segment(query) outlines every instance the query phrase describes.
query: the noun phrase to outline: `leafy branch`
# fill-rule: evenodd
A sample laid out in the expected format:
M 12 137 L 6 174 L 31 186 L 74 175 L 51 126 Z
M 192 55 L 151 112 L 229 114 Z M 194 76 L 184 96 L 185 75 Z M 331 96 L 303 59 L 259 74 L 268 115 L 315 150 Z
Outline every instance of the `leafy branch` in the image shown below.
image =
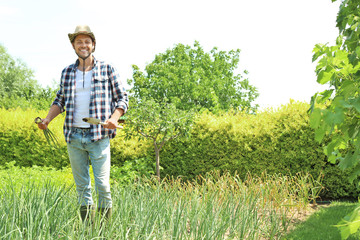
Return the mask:
M 357 0 L 345 0 L 341 4 L 337 19 L 337 26 L 340 30 L 340 34 L 336 41 L 336 46 L 316 45 L 314 49 L 313 61 L 318 61 L 316 69 L 317 78 L 317 82 L 321 84 L 329 84 L 329 89 L 316 94 L 312 97 L 310 110 L 311 114 L 310 121 L 311 127 L 315 129 L 315 137 L 318 142 L 324 141 L 326 136 L 331 140 L 327 142 L 324 150 L 330 162 L 338 165 L 342 170 L 349 169 L 351 172 L 349 178 L 351 183 L 360 177 L 360 98 L 359 94 L 360 78 L 360 14 L 359 10 L 360 5 Z M 360 229 L 360 220 L 359 207 L 354 212 L 344 218 L 337 226 L 341 232 L 342 239 L 346 239 L 352 234 L 356 232 Z

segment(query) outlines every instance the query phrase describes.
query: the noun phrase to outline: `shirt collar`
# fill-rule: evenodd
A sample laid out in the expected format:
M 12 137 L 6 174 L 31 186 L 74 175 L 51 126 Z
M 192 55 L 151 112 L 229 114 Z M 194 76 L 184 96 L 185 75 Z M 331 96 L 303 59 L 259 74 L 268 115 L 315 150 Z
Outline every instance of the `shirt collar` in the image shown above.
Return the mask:
M 74 65 L 74 69 L 76 72 L 77 67 L 78 67 L 80 62 L 79 59 L 77 59 Z M 93 69 L 97 64 L 97 58 L 96 60 L 95 56 L 93 56 L 94 62 Z

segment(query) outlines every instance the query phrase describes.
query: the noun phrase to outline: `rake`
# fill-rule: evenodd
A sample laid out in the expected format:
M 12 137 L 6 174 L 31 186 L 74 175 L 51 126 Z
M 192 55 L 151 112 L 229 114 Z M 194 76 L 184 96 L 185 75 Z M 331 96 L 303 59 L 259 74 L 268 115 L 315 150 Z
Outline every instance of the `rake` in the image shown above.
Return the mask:
M 58 141 L 56 137 L 52 131 L 48 128 L 47 128 L 43 130 L 44 135 L 49 145 L 54 147 L 57 148 L 59 147 Z M 34 121 L 37 125 L 38 124 L 42 122 L 40 117 L 36 117 Z

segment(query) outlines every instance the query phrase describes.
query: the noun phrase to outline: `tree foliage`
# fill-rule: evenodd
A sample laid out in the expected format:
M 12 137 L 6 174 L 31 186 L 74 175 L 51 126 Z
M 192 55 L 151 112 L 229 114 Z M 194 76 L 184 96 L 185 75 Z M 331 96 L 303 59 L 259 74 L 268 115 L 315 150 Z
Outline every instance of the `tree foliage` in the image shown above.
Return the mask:
M 54 96 L 55 90 L 49 87 L 43 89 L 34 78 L 33 71 L 27 67 L 25 63 L 18 59 L 15 59 L 9 54 L 4 46 L 0 45 L 0 107 L 9 108 L 24 107 L 22 108 L 33 107 L 39 109 L 48 108 Z
M 317 77 L 317 81 L 321 84 L 329 84 L 329 89 L 314 95 L 312 99 L 312 105 L 311 124 L 316 132 L 316 139 L 321 142 L 325 136 L 330 136 L 331 140 L 324 149 L 331 163 L 337 163 L 342 170 L 351 169 L 350 181 L 353 181 L 360 176 L 360 96 L 359 92 L 360 82 L 360 4 L 359 0 L 344 0 L 341 4 L 337 19 L 337 26 L 339 30 L 339 35 L 334 46 L 328 46 L 328 44 L 317 44 L 314 49 L 313 61 L 318 61 L 316 69 Z M 347 218 L 350 221 L 342 222 L 340 228 L 343 239 L 347 239 L 353 231 L 357 231 L 360 226 L 353 218 Z M 324 108 L 318 107 L 314 104 L 322 104 Z
M 33 78 L 33 71 L 27 68 L 25 64 L 22 61 L 15 59 L 9 55 L 4 47 L 0 45 L 0 97 L 9 97 L 13 96 L 22 97 L 28 97 L 26 98 L 32 97 L 34 93 L 38 86 L 36 82 Z
M 360 116 L 360 97 L 359 93 L 360 79 L 360 46 L 359 42 L 360 26 L 360 13 L 358 9 L 359 3 L 356 1 L 344 1 L 341 6 L 337 20 L 337 25 L 340 31 L 340 33 L 335 46 L 329 46 L 326 44 L 319 44 L 315 46 L 314 51 L 313 61 L 319 60 L 316 67 L 317 81 L 321 84 L 329 84 L 329 89 L 314 95 L 312 103 L 312 114 L 311 121 L 312 125 L 316 130 L 316 137 L 320 142 L 327 134 L 332 137 L 331 142 L 327 145 L 326 152 L 331 162 L 339 161 L 339 166 L 343 169 L 355 167 L 353 171 L 352 180 L 360 175 L 360 128 L 359 124 Z M 315 103 L 327 105 L 323 108 L 315 108 Z
M 214 48 L 208 53 L 205 52 L 198 42 L 194 42 L 194 47 L 178 44 L 172 49 L 168 49 L 166 52 L 156 55 L 154 60 L 146 66 L 144 74 L 136 65 L 133 65 L 133 79 L 129 80 L 129 84 L 133 84 L 133 91 L 135 98 L 140 99 L 145 98 L 151 98 L 159 102 L 165 99 L 170 103 L 174 104 L 176 108 L 185 110 L 196 109 L 208 109 L 213 112 L 221 110 L 228 110 L 232 108 L 243 110 L 256 111 L 257 105 L 252 104 L 258 95 L 256 88 L 250 85 L 248 79 L 244 79 L 240 74 L 236 74 L 235 71 L 239 63 L 239 56 L 240 50 L 220 51 Z

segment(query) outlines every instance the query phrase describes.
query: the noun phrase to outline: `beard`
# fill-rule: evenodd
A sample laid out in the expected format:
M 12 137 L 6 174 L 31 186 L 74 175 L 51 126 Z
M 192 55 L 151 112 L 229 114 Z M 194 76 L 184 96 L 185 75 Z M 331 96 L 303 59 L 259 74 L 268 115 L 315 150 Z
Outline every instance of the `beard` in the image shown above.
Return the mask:
M 80 51 L 76 51 L 77 56 L 82 59 L 85 60 L 91 55 L 91 52 L 87 51 L 89 52 L 85 55 L 80 53 L 82 52 Z

